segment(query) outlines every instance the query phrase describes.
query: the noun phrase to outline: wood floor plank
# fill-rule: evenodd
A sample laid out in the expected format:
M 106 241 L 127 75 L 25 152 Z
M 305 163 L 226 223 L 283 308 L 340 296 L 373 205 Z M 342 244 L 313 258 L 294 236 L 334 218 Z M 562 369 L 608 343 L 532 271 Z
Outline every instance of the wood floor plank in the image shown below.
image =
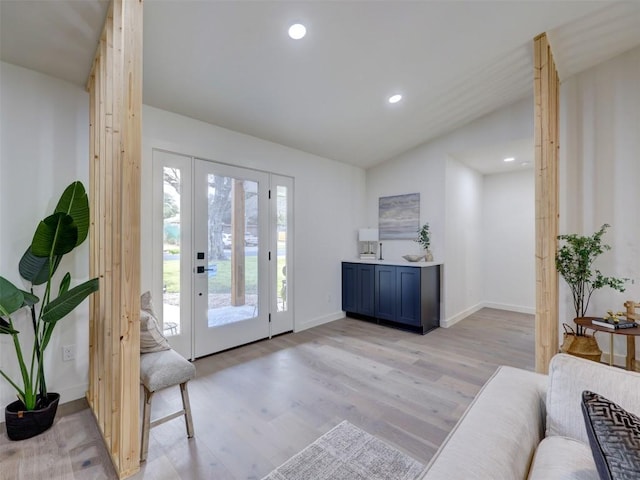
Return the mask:
M 489 309 L 483 309 L 448 329 L 437 329 L 423 336 L 353 319 L 343 319 L 295 334 L 284 335 L 196 360 L 197 377 L 189 383 L 196 437 L 188 440 L 182 419 L 166 423 L 151 430 L 148 460 L 133 480 L 163 479 L 188 480 L 206 478 L 225 480 L 259 479 L 345 419 L 425 463 L 429 460 L 481 387 L 500 364 L 534 370 L 534 319 L 532 315 Z M 51 435 L 16 443 L 0 435 L 0 479 L 29 479 L 45 469 L 50 480 L 116 478 L 90 414 L 84 410 L 56 420 Z M 153 399 L 154 417 L 176 410 L 181 403 L 178 388 L 158 392 Z

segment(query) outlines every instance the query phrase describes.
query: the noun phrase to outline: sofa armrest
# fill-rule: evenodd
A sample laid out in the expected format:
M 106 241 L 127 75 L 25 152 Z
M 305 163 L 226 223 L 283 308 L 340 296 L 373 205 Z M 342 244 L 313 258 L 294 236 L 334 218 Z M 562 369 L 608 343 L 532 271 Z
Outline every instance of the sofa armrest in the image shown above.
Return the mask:
M 545 408 L 544 404 L 548 376 L 511 367 L 502 366 L 498 369 L 481 390 L 428 465 L 423 480 L 449 480 L 453 478 L 507 480 L 526 478 L 527 473 L 536 448 L 543 436 L 545 420 Z
M 566 354 L 558 354 L 552 358 L 549 370 L 549 385 L 547 395 L 547 417 L 546 436 L 557 435 L 569 437 L 588 444 L 588 440 L 583 415 L 581 411 L 581 395 L 584 390 L 589 390 L 599 394 L 616 403 L 626 410 L 640 417 L 640 374 L 620 369 Z

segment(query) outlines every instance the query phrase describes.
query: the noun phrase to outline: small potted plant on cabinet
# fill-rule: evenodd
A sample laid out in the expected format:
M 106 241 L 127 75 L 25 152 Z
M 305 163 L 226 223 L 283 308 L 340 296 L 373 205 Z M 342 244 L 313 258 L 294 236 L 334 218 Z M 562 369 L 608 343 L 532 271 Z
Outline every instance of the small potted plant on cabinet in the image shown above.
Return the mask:
M 612 247 L 602 243 L 602 237 L 610 225 L 604 224 L 599 230 L 590 236 L 583 236 L 575 234 L 559 235 L 558 240 L 563 242 L 556 254 L 556 268 L 567 283 L 571 290 L 576 318 L 584 317 L 587 311 L 590 300 L 594 291 L 606 287 L 623 292 L 625 279 L 604 276 L 598 269 L 593 269 L 593 264 L 597 257 Z M 565 323 L 565 336 L 562 351 L 569 353 L 579 345 L 583 352 L 593 351 L 580 356 L 599 361 L 601 352 L 594 337 L 586 333 L 584 327 L 578 325 L 574 333 Z
M 418 231 L 418 237 L 415 241 L 420 244 L 425 251 L 425 261 L 429 262 L 433 261 L 433 256 L 430 250 L 430 245 L 431 241 L 430 236 L 429 224 L 425 223 Z
M 66 188 L 52 214 L 38 224 L 31 243 L 19 262 L 19 274 L 30 286 L 29 291 L 22 290 L 0 275 L 0 334 L 11 335 L 19 369 L 20 380 L 12 379 L 7 372 L 0 369 L 0 375 L 15 389 L 18 399 L 5 408 L 5 425 L 9 439 L 18 440 L 29 438 L 43 432 L 52 425 L 60 396 L 56 393 L 48 392 L 45 372 L 44 355 L 57 322 L 71 312 L 89 295 L 98 290 L 98 279 L 94 278 L 72 288 L 70 273 L 66 273 L 56 288 L 53 284 L 53 278 L 64 255 L 71 252 L 86 239 L 89 228 L 89 208 L 87 195 L 81 182 L 74 182 Z M 25 350 L 21 341 L 20 331 L 31 328 L 26 340 L 32 342 L 31 349 Z M 40 297 L 35 294 L 34 287 L 38 287 L 38 293 Z

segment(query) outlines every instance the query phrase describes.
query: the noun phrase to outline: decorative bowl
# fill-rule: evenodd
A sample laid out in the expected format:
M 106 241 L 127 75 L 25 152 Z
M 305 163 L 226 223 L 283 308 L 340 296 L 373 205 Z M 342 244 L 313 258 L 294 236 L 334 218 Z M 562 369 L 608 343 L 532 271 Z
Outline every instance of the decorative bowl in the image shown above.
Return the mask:
M 423 259 L 424 257 L 424 255 L 403 255 L 405 256 L 401 257 L 410 262 L 417 262 Z

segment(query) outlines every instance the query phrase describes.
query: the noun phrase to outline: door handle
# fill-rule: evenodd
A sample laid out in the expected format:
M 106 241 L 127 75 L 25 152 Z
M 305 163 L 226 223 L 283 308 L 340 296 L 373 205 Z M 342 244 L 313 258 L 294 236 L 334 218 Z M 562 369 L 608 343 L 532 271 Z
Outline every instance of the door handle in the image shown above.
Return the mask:
M 196 269 L 196 273 L 204 273 L 208 271 L 217 271 L 217 268 L 206 268 L 203 266 L 197 266 Z

